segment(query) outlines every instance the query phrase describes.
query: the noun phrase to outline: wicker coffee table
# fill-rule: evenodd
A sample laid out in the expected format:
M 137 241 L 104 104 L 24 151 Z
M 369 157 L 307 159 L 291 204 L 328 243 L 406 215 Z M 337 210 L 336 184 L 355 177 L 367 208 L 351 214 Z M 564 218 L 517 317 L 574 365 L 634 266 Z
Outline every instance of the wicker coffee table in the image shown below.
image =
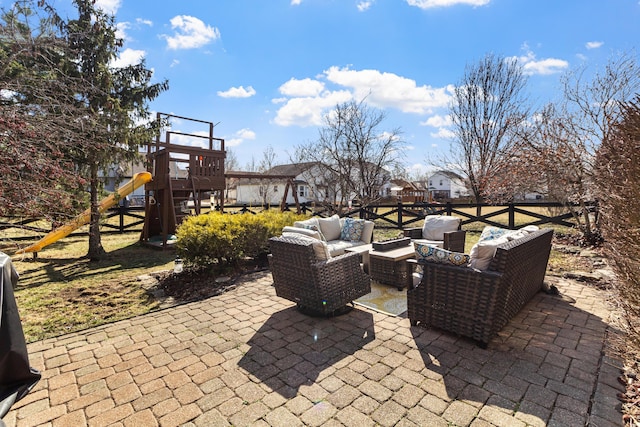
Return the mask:
M 408 287 L 410 276 L 406 260 L 415 257 L 414 245 L 411 244 L 387 251 L 370 250 L 369 255 L 369 272 L 371 279 L 379 282 L 397 287 L 398 290 Z

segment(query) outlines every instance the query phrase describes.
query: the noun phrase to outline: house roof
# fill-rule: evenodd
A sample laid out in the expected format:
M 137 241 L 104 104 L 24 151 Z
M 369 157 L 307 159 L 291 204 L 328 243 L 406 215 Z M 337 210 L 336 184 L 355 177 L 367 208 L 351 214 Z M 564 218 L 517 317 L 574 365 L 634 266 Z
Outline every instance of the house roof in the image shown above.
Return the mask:
M 400 179 L 393 179 L 389 182 L 395 187 L 400 187 L 403 189 L 419 189 L 413 184 L 415 183 L 406 180 Z
M 296 176 L 318 164 L 315 162 L 305 162 L 303 163 L 298 163 L 279 165 L 273 167 L 265 172 L 265 175 L 283 175 Z
M 455 180 L 464 181 L 464 178 L 458 174 L 451 171 L 442 170 L 435 172 L 430 178 L 437 175 L 443 175 L 447 177 L 452 180 Z

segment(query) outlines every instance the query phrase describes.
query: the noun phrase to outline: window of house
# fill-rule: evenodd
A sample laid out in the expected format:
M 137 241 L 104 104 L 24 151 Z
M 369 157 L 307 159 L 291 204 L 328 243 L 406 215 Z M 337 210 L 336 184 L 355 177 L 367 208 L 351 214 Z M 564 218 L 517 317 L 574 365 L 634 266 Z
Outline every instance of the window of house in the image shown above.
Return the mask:
M 443 180 L 440 180 L 440 181 L 439 185 L 442 186 L 443 186 Z
M 302 185 L 299 185 L 299 196 L 302 197 L 306 197 L 306 186 Z
M 276 185 L 273 186 L 273 190 L 274 194 L 276 192 L 278 192 L 278 186 Z
M 429 186 L 433 186 L 433 183 L 430 179 L 429 184 Z

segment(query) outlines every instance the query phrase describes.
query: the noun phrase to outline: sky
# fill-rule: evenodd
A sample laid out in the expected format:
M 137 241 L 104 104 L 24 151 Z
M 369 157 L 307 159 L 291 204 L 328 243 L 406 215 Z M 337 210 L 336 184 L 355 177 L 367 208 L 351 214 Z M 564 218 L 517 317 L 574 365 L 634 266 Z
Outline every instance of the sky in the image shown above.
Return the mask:
M 253 160 L 258 163 L 269 145 L 277 152 L 276 164 L 289 163 L 296 146 L 317 140 L 324 116 L 342 102 L 364 100 L 387 115 L 378 130 L 401 129 L 405 168 L 413 174 L 424 173 L 428 166 L 428 156 L 448 150 L 452 140 L 447 113 L 453 89 L 463 76 L 465 68 L 491 53 L 507 58 L 517 57 L 528 77 L 526 92 L 535 106 L 559 99 L 561 75 L 582 66 L 590 70 L 601 69 L 615 53 L 630 52 L 637 57 L 637 45 L 640 40 L 640 0 L 154 0 L 97 0 L 97 6 L 114 15 L 124 44 L 115 65 L 125 65 L 143 60 L 154 73 L 154 81 L 168 80 L 170 89 L 150 103 L 151 110 L 215 123 L 214 135 L 226 140 L 226 148 L 234 153 L 242 170 Z M 171 129 L 186 132 L 202 132 L 203 128 L 176 119 Z M 50 0 L 60 9 L 69 8 L 70 0 Z

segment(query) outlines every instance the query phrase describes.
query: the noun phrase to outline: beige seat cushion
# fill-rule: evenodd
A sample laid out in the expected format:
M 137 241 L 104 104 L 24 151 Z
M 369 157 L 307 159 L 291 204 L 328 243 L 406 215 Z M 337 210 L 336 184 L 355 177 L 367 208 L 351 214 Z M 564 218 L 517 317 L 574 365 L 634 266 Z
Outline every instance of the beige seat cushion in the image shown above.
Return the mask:
M 303 228 L 301 227 L 289 226 L 285 226 L 282 230 L 283 235 L 286 233 L 295 233 L 309 237 L 312 237 L 319 240 L 323 240 L 319 232 L 312 229 Z
M 312 243 L 312 247 L 317 261 L 326 261 L 331 257 L 327 243 L 321 240 L 298 233 L 287 232 L 283 232 L 281 237 L 285 237 L 294 238 L 303 241 Z
M 480 241 L 473 246 L 470 252 L 470 261 L 469 266 L 480 270 L 486 270 L 489 266 L 492 259 L 495 255 L 498 246 L 509 241 L 506 235 L 498 238 L 489 240 Z
M 460 225 L 460 219 L 452 216 L 434 215 L 427 215 L 425 218 L 422 230 L 422 237 L 427 240 L 444 241 L 444 232 L 450 232 L 458 230 Z
M 306 220 L 294 222 L 293 226 L 297 228 L 312 230 L 317 232 L 320 236 L 319 238 L 322 240 L 326 240 L 321 230 L 318 218 L 314 217 Z

